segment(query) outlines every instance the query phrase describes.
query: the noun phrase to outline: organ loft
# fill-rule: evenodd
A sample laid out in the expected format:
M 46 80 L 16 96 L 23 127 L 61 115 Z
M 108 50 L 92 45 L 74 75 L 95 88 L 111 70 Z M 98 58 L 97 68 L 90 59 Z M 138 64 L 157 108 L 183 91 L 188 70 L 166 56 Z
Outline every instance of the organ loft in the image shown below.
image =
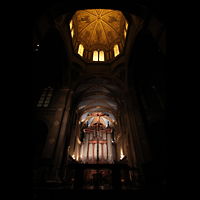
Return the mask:
M 95 124 L 90 128 L 83 128 L 83 132 L 84 138 L 82 144 L 81 142 L 80 155 L 80 159 L 78 159 L 84 163 L 107 163 L 111 164 L 115 162 L 116 160 L 116 152 L 114 144 L 114 130 L 108 127 L 105 129 L 103 129 L 103 124 L 100 123 L 100 120 L 101 116 L 107 116 L 107 114 L 97 113 L 98 114 L 93 113 L 88 115 L 90 116 L 96 116 L 97 120 Z

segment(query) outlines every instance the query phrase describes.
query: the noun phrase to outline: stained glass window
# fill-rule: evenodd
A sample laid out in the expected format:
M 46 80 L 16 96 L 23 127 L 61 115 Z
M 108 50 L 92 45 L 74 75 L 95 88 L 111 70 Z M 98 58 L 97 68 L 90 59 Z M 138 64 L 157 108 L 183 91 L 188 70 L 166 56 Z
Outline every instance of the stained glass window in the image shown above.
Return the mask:
M 127 33 L 125 29 L 124 30 L 124 37 L 126 40 Z
M 95 50 L 93 53 L 93 61 L 105 61 L 105 57 L 104 52 L 103 50 L 99 51 Z
M 125 40 L 127 35 L 128 30 L 128 26 L 129 26 L 127 21 L 125 21 L 124 36 Z
M 119 55 L 120 54 L 119 50 L 119 46 L 117 45 L 115 45 L 114 48 L 114 55 L 115 57 Z
M 71 35 L 73 39 L 74 33 L 74 27 L 71 31 Z
M 128 23 L 129 22 L 125 21 L 126 32 L 128 29 Z
M 74 35 L 74 27 L 73 20 L 71 20 L 69 26 L 70 26 L 71 36 L 73 39 Z
M 84 49 L 83 45 L 81 44 L 79 45 L 78 54 L 83 57 Z
M 98 61 L 98 51 L 94 51 L 93 56 L 93 61 Z
M 37 105 L 38 108 L 44 107 L 48 107 L 50 103 L 52 96 L 53 92 L 53 88 L 49 87 L 50 88 L 45 88 L 43 92 L 44 93 L 42 93 Z
M 73 26 L 73 20 L 71 20 L 70 23 L 70 30 L 72 30 Z
M 99 54 L 99 61 L 105 61 L 104 55 L 104 51 L 100 51 Z

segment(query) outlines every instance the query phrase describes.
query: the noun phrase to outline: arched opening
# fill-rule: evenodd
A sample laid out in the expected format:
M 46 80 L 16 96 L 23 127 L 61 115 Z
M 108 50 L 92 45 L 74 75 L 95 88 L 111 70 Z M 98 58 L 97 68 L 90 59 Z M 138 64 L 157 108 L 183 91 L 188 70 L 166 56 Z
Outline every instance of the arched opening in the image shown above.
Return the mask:
M 116 114 L 120 106 L 119 99 L 122 91 L 120 87 L 113 83 L 107 78 L 100 76 L 102 75 L 98 75 L 92 78 L 85 78 L 85 82 L 82 81 L 82 84 L 78 84 L 75 89 L 76 100 L 73 102 L 77 103 L 73 106 L 76 110 L 78 119 L 78 128 L 74 131 L 76 132 L 73 138 L 78 135 L 79 142 L 75 141 L 80 148 L 78 152 L 75 150 L 71 151 L 71 156 L 75 158 L 76 160 L 81 162 L 83 156 L 78 153 L 81 151 L 81 147 L 77 142 L 82 143 L 85 137 L 85 132 L 89 134 L 87 139 L 92 143 L 92 141 L 96 140 L 98 132 L 102 144 L 105 146 L 103 141 L 107 141 L 107 136 L 106 131 L 109 132 L 111 138 L 112 138 L 113 143 L 116 138 L 116 133 L 113 132 L 112 128 L 115 128 L 118 119 Z M 88 162 L 89 153 L 84 160 L 84 162 Z M 114 160 L 110 160 L 110 162 L 114 162 Z M 94 155 L 93 157 L 92 157 L 94 162 Z M 106 158 L 106 164 L 108 161 Z M 91 140 L 89 139 L 91 135 Z M 101 158 L 103 159 L 103 154 Z M 80 130 L 80 132 L 77 131 Z

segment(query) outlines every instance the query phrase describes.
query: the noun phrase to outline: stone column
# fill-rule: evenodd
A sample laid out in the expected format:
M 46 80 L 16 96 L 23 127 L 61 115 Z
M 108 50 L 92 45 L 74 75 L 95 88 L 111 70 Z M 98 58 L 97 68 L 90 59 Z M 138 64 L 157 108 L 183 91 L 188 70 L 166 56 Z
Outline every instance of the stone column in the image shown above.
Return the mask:
M 47 139 L 47 140 L 44 152 L 43 153 L 43 158 L 47 159 L 51 159 L 49 160 L 53 161 L 53 157 L 56 146 L 57 141 L 61 124 L 63 114 L 65 106 L 65 104 L 67 96 L 69 90 L 65 89 L 67 90 L 61 90 L 60 98 L 58 102 L 57 109 L 55 116 L 55 118 L 54 122 L 52 126 L 52 130 Z
M 126 102 L 127 107 L 126 116 L 128 122 L 128 126 L 127 126 L 130 131 L 130 143 L 131 145 L 129 150 L 129 152 L 131 148 L 133 148 L 132 153 L 133 151 L 132 156 L 135 157 L 136 155 L 136 159 L 134 162 L 134 167 L 139 168 L 140 175 L 142 179 L 144 178 L 143 165 L 145 163 L 150 162 L 152 158 L 150 148 L 147 137 L 145 129 L 143 120 L 137 98 L 136 91 L 133 89 L 131 89 L 126 92 L 125 96 Z M 133 154 L 135 151 L 135 155 Z
M 67 124 L 69 117 L 69 112 L 71 107 L 72 97 L 74 93 L 75 92 L 71 91 L 68 96 L 64 113 L 63 115 L 62 122 L 58 139 L 55 154 L 54 159 L 54 163 L 56 167 L 54 170 L 58 170 L 60 167 L 60 166 L 62 159 L 64 151 L 65 144 L 66 140 L 66 130 Z M 68 90 L 64 90 L 63 88 L 62 92 L 66 92 Z
M 152 156 L 151 154 L 150 147 L 146 133 L 146 132 L 142 116 L 138 102 L 136 92 L 135 90 L 130 90 L 129 93 L 129 99 L 132 103 L 131 110 L 130 108 L 128 112 L 129 114 L 129 119 L 131 123 L 130 123 L 132 127 L 135 131 L 135 134 L 133 135 L 135 139 L 133 140 L 137 141 L 138 146 L 137 150 L 138 149 L 142 155 L 143 158 L 142 159 L 144 162 L 145 163 L 152 160 Z
M 56 180 L 56 170 L 57 166 L 55 164 L 55 159 L 54 161 L 55 156 L 55 152 L 58 146 L 57 143 L 59 143 L 59 132 L 62 124 L 62 120 L 64 112 L 65 105 L 67 97 L 69 90 L 67 89 L 62 89 L 64 90 L 60 90 L 60 98 L 58 99 L 57 106 L 56 105 L 57 109 L 54 118 L 54 122 L 52 125 L 51 133 L 48 135 L 46 143 L 42 157 L 41 162 L 43 166 L 43 162 L 45 166 L 45 170 L 43 174 L 45 181 L 50 180 L 48 179 L 55 180 Z M 54 166 L 53 168 L 51 167 Z

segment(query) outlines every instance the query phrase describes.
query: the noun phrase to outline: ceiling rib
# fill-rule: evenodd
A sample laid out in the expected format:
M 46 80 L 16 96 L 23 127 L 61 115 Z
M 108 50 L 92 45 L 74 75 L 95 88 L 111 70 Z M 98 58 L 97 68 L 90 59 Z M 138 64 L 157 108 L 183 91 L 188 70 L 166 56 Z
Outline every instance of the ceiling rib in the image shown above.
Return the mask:
M 85 30 L 96 22 L 98 21 L 96 20 L 94 20 L 94 21 L 87 25 L 78 33 L 78 38 L 82 33 L 82 32 L 86 31 Z M 96 26 L 95 27 L 96 29 Z M 94 30 L 95 30 L 95 29 L 94 28 Z
M 119 37 L 120 37 L 119 33 L 110 25 L 102 19 L 103 24 L 104 23 L 112 29 L 118 36 Z
M 107 45 L 109 49 L 109 42 L 107 37 L 106 34 L 105 30 L 102 24 L 101 22 L 101 24 L 102 28 L 106 37 Z

